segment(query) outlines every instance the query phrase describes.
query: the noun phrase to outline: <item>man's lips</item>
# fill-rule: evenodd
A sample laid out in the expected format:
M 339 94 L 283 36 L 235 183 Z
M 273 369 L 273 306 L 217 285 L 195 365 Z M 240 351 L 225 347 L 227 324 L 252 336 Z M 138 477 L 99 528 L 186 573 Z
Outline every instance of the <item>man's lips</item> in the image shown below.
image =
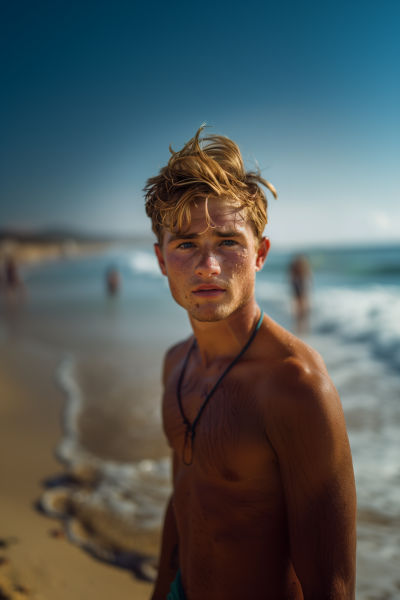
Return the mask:
M 192 293 L 197 297 L 213 297 L 218 296 L 223 294 L 226 290 L 218 286 L 210 284 L 203 284 L 205 285 L 198 286 Z

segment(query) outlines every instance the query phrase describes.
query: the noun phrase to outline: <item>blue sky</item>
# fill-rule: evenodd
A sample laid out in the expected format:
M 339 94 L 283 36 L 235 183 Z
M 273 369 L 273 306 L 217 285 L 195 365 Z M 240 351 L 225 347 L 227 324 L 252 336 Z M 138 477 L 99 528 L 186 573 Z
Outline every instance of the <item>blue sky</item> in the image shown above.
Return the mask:
M 3 0 L 0 4 L 0 44 L 2 92 L 0 96 L 0 226 L 34 227 L 71 226 L 86 230 L 119 233 L 145 233 L 150 230 L 143 208 L 142 189 L 146 180 L 168 161 L 168 144 L 178 149 L 204 121 L 239 144 L 246 159 L 256 158 L 264 175 L 278 188 L 279 201 L 270 200 L 270 224 L 266 230 L 274 243 L 295 245 L 400 242 L 400 44 L 399 37 L 400 7 L 398 0 L 377 2 L 186 2 L 140 3 L 121 1 L 40 1 Z

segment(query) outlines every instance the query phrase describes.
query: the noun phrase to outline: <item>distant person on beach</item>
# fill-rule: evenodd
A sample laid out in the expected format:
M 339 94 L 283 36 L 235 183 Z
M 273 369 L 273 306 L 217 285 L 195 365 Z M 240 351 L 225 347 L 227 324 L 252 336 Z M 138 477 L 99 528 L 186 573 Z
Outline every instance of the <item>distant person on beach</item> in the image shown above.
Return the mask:
M 262 185 L 276 197 L 276 189 L 256 172 L 246 172 L 238 146 L 224 136 L 210 135 L 200 140 L 201 128 L 179 153 L 174 151 L 166 167 L 146 183 L 146 211 L 158 240 L 154 247 L 161 271 L 167 277 L 174 300 L 187 311 L 194 334 L 168 351 L 164 362 L 163 426 L 173 452 L 173 494 L 166 510 L 158 577 L 151 600 L 233 600 L 301 600 L 353 600 L 355 596 L 356 497 L 352 460 L 340 398 L 318 353 L 265 315 L 255 301 L 255 273 L 262 269 L 271 243 L 262 233 L 267 222 L 267 200 Z
M 297 255 L 292 260 L 289 267 L 289 275 L 293 296 L 293 308 L 295 328 L 297 333 L 307 333 L 309 329 L 310 301 L 309 298 L 311 278 L 311 267 L 305 255 Z
M 114 296 L 118 293 L 120 289 L 121 281 L 120 274 L 117 268 L 112 267 L 107 270 L 106 275 L 106 288 L 109 296 Z
M 11 256 L 6 256 L 4 260 L 2 271 L 0 277 L 0 291 L 2 291 L 7 299 L 12 299 L 24 294 L 25 288 L 20 276 L 18 267 L 15 259 Z

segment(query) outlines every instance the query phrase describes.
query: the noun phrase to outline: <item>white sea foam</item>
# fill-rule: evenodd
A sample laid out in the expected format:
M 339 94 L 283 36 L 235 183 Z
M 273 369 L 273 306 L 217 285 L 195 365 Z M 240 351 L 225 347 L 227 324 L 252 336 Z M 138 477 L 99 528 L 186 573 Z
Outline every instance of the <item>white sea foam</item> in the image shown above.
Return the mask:
M 364 289 L 332 288 L 319 291 L 315 301 L 316 321 L 316 328 L 322 332 L 336 331 L 344 340 L 367 342 L 374 354 L 388 362 L 391 366 L 400 370 L 400 288 L 396 286 L 384 286 L 374 285 Z
M 400 286 L 389 286 L 371 285 L 360 288 L 338 287 L 331 287 L 317 290 L 313 298 L 313 327 L 318 333 L 325 334 L 334 333 L 347 342 L 359 342 L 366 343 L 374 355 L 386 361 L 390 366 L 400 370 Z M 290 311 L 290 298 L 288 286 L 278 283 L 263 281 L 257 284 L 257 296 L 277 307 L 287 315 Z
M 75 362 L 73 355 L 67 355 L 58 367 L 57 380 L 67 399 L 63 422 L 64 435 L 57 449 L 57 457 L 70 468 L 81 468 L 89 467 L 97 472 L 97 484 L 89 491 L 74 492 L 81 495 L 76 500 L 89 506 L 106 511 L 128 521 L 130 528 L 134 527 L 143 530 L 156 529 L 161 526 L 165 503 L 171 492 L 171 466 L 169 456 L 158 460 L 145 460 L 124 464 L 102 460 L 83 448 L 80 442 L 77 422 L 82 408 L 83 397 L 75 375 Z
M 148 252 L 140 251 L 136 251 L 129 257 L 129 262 L 130 266 L 135 273 L 142 274 L 146 274 L 152 276 L 161 276 L 160 269 L 155 255 Z

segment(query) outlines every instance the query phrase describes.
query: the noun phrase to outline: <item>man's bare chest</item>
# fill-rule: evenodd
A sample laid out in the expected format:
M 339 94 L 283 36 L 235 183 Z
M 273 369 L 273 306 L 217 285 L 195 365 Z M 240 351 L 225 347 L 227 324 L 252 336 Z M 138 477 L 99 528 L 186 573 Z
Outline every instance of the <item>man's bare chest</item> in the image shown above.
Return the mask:
M 250 468 L 256 476 L 258 471 L 265 471 L 269 463 L 275 460 L 276 456 L 266 437 L 264 414 L 257 395 L 257 389 L 250 377 L 243 377 L 243 370 L 238 365 L 236 372 L 227 375 L 210 397 L 208 396 L 218 378 L 214 374 L 209 377 L 200 378 L 193 374 L 187 378 L 181 389 L 181 411 L 179 405 L 177 392 L 180 373 L 174 373 L 167 382 L 163 402 L 163 417 L 164 429 L 171 446 L 181 459 L 187 442 L 187 424 L 195 425 L 192 451 L 194 460 L 209 473 L 221 474 L 239 480 L 244 476 L 248 477 Z

